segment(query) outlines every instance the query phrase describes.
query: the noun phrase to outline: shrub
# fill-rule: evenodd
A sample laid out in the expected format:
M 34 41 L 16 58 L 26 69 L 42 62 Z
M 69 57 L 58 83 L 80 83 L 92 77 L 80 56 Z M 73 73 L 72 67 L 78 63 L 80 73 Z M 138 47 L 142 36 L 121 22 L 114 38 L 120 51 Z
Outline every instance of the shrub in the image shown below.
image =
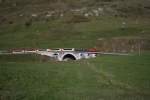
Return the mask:
M 69 15 L 66 19 L 65 17 L 66 22 L 70 23 L 74 23 L 87 22 L 89 21 L 89 18 L 85 17 L 82 15 L 74 15 L 70 16 Z
M 29 20 L 25 22 L 25 26 L 28 27 L 32 25 L 32 19 Z

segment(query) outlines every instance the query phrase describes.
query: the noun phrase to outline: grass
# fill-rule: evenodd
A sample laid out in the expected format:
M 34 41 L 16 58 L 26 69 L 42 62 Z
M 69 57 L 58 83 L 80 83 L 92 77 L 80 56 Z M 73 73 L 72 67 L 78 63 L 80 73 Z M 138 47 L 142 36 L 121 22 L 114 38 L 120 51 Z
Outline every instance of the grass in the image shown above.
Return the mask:
M 59 62 L 50 60 L 45 57 L 34 55 L 0 55 L 0 100 L 150 100 L 150 61 L 150 53 L 148 52 L 140 55 L 136 54 L 131 56 L 121 56 L 101 55 L 94 59 L 84 60 L 73 62 Z M 45 0 L 32 0 L 32 2 L 29 0 L 24 1 L 16 0 L 12 1 L 4 0 L 0 4 L 1 17 L 0 32 L 0 49 L 17 48 L 67 48 L 71 47 L 78 48 L 82 48 L 95 47 L 99 39 L 103 38 L 107 38 L 120 37 L 141 37 L 149 39 L 150 35 L 150 22 L 148 18 L 142 17 L 134 17 L 128 18 L 107 16 L 95 17 L 91 17 L 85 22 L 71 23 L 73 19 L 71 20 L 69 16 L 58 19 L 45 18 L 45 14 L 49 11 L 56 9 L 61 9 L 67 5 L 67 10 L 69 6 L 71 8 L 75 6 L 79 7 L 85 5 L 94 6 L 99 6 L 99 3 L 95 4 L 98 1 L 92 0 L 94 1 L 87 0 L 83 3 L 81 0 L 75 1 L 69 0 L 63 1 L 67 4 L 62 4 L 58 2 L 50 3 L 53 1 Z M 115 2 L 119 7 L 118 9 L 126 11 L 129 13 L 140 15 L 140 11 L 135 11 L 134 8 L 140 7 L 147 7 L 143 5 L 144 1 L 140 1 L 136 4 L 137 0 L 125 2 L 128 4 L 120 3 Z M 33 14 L 39 14 L 38 18 L 32 18 L 30 15 Z M 145 4 L 149 4 L 145 0 Z M 24 14 L 21 18 L 20 14 Z M 126 24 L 123 26 L 124 21 Z M 79 20 L 78 18 L 73 20 Z M 134 5 L 133 9 L 131 7 Z M 143 9 L 145 12 L 145 8 Z
M 149 36 L 149 31 L 150 33 L 148 19 L 136 18 L 138 19 L 134 20 L 130 18 L 124 19 L 125 18 L 105 17 L 98 17 L 96 18 L 91 18 L 91 21 L 87 22 L 75 23 L 66 23 L 63 18 L 58 20 L 51 20 L 47 22 L 43 21 L 32 21 L 30 26 L 25 26 L 26 21 L 22 20 L 18 20 L 18 21 L 10 25 L 6 24 L 0 26 L 1 30 L 0 31 L 1 36 L 0 39 L 0 47 L 5 49 L 9 48 L 36 47 L 41 48 L 45 48 L 52 47 L 50 48 L 65 47 L 75 47 L 79 48 L 86 47 L 92 47 L 96 45 L 98 39 L 101 38 L 123 37 L 125 36 L 128 37 L 132 36 L 132 37 L 136 36 L 137 37 L 144 37 L 148 38 Z M 122 27 L 122 22 L 126 22 L 125 28 L 123 30 Z
M 149 58 L 150 60 L 149 52 L 140 56 L 136 55 L 130 56 L 119 56 L 101 55 L 95 59 L 83 60 L 75 62 L 65 62 L 47 61 L 49 60 L 43 62 L 40 57 L 33 56 L 29 55 L 25 56 L 23 55 L 13 56 L 0 56 L 0 96 L 1 100 L 52 100 L 110 100 L 148 100 L 150 97 L 150 70 L 149 65 L 150 67 Z

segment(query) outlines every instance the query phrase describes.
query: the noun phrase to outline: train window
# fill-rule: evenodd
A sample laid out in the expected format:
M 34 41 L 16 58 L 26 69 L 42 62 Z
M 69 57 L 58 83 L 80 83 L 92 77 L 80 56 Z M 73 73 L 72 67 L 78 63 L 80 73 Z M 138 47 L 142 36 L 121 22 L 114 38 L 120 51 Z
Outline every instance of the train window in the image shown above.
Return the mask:
M 64 48 L 66 49 L 62 49 L 65 50 L 74 50 L 71 48 Z

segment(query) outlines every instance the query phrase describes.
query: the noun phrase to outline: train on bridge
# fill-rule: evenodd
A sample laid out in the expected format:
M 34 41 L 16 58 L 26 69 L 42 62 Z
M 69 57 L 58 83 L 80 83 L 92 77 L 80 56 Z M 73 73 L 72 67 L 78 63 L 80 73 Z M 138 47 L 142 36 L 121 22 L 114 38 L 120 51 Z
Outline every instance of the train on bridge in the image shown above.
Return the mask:
M 74 48 L 63 48 L 47 49 L 29 49 L 25 48 L 27 49 L 12 49 L 5 51 L 1 51 L 0 53 L 3 54 L 36 54 L 44 56 L 49 56 L 47 57 L 53 58 L 59 61 L 64 61 L 73 60 L 77 60 L 85 58 L 85 59 L 90 58 L 95 58 L 98 53 L 100 53 L 94 48 L 84 49 L 80 48 L 82 49 Z

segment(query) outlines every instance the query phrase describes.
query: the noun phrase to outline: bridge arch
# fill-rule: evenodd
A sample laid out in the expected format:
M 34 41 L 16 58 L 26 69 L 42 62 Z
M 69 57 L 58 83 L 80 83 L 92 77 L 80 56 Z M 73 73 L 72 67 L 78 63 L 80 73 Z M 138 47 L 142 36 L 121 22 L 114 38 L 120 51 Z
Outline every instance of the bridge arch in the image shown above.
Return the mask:
M 66 61 L 69 60 L 77 60 L 76 56 L 72 54 L 65 54 L 62 58 L 62 60 Z

